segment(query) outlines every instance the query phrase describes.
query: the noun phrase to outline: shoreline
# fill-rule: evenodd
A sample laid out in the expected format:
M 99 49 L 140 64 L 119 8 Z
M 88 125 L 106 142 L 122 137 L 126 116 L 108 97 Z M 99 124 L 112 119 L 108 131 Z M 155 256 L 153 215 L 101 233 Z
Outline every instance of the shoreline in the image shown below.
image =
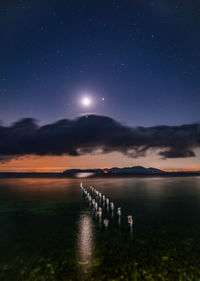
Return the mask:
M 20 172 L 0 172 L 0 178 L 71 178 L 78 179 L 89 178 L 116 178 L 131 177 L 129 178 L 136 177 L 179 177 L 196 176 L 200 176 L 200 172 L 168 172 L 152 174 L 139 173 L 129 174 L 123 173 L 125 174 L 96 174 L 85 177 L 83 176 L 79 176 L 78 178 L 77 174 L 71 174 L 67 175 L 62 173 L 41 173 L 31 172 L 33 173 L 27 172 L 22 173 Z

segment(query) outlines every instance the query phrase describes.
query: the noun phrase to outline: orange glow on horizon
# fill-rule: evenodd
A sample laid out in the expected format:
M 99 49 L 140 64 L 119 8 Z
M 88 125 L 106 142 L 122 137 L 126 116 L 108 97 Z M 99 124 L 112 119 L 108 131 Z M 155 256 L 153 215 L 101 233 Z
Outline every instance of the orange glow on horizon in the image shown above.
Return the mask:
M 123 167 L 142 166 L 147 168 L 152 167 L 160 169 L 168 172 L 185 171 L 200 171 L 200 150 L 196 153 L 198 157 L 194 157 L 182 159 L 161 159 L 155 154 L 150 154 L 145 157 L 132 158 L 117 152 L 106 154 L 102 154 L 94 155 L 96 154 L 77 156 L 78 157 L 62 156 L 29 156 L 23 157 L 9 161 L 4 163 L 0 163 L 0 172 L 62 172 L 68 169 L 83 169 L 98 168 L 105 169 L 105 174 L 107 168 L 118 167 Z
M 195 172 L 200 172 L 200 168 L 190 168 L 192 169 L 189 168 L 185 169 L 187 168 L 180 169 L 182 168 L 178 169 L 166 169 L 165 172 L 190 172 L 188 171 Z

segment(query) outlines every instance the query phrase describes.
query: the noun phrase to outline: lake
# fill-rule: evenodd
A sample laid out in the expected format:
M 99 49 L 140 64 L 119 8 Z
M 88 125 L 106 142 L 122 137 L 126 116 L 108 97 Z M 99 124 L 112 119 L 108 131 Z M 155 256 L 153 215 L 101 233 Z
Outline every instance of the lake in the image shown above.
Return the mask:
M 89 190 L 89 185 L 93 186 L 108 197 L 116 204 L 114 213 L 104 207 L 102 219 L 109 218 L 109 225 L 106 229 L 80 191 L 80 179 L 50 178 L 42 178 L 0 179 L 0 280 L 12 281 L 90 280 L 200 280 L 200 177 L 149 177 L 141 178 L 109 178 L 83 179 L 83 186 Z M 133 215 L 133 228 L 129 227 L 127 221 L 127 215 Z M 121 220 L 116 216 L 116 207 L 121 207 L 122 213 Z

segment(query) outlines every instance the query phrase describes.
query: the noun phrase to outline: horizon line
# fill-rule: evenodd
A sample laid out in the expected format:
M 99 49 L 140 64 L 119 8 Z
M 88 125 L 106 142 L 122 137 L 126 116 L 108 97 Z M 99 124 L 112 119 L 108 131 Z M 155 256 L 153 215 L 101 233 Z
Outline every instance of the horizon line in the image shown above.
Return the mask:
M 114 167 L 107 168 L 109 167 L 104 167 L 102 168 L 67 168 L 63 169 L 51 168 L 53 169 L 46 168 L 32 169 L 16 168 L 12 170 L 0 170 L 0 173 L 63 173 L 64 171 L 73 169 L 76 170 L 88 170 L 99 169 L 104 170 L 109 169 Z M 156 168 L 154 169 L 158 169 L 162 171 L 170 173 L 171 172 L 200 172 L 200 168 L 196 168 L 188 169 L 184 168 L 176 169 L 175 168 L 169 169 L 162 169 Z M 133 166 L 131 167 L 135 167 L 137 166 Z M 136 165 L 139 166 L 141 165 Z M 127 167 L 122 167 L 125 168 Z M 143 167 L 142 165 L 141 167 Z M 154 168 L 153 166 L 152 168 Z

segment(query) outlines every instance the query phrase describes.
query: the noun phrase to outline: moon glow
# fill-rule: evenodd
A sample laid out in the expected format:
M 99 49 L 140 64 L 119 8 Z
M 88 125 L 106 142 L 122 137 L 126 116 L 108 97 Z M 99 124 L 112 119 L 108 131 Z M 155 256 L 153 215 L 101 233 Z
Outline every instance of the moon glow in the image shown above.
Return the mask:
M 87 107 L 90 106 L 91 102 L 91 99 L 87 97 L 84 97 L 82 100 L 82 105 Z

